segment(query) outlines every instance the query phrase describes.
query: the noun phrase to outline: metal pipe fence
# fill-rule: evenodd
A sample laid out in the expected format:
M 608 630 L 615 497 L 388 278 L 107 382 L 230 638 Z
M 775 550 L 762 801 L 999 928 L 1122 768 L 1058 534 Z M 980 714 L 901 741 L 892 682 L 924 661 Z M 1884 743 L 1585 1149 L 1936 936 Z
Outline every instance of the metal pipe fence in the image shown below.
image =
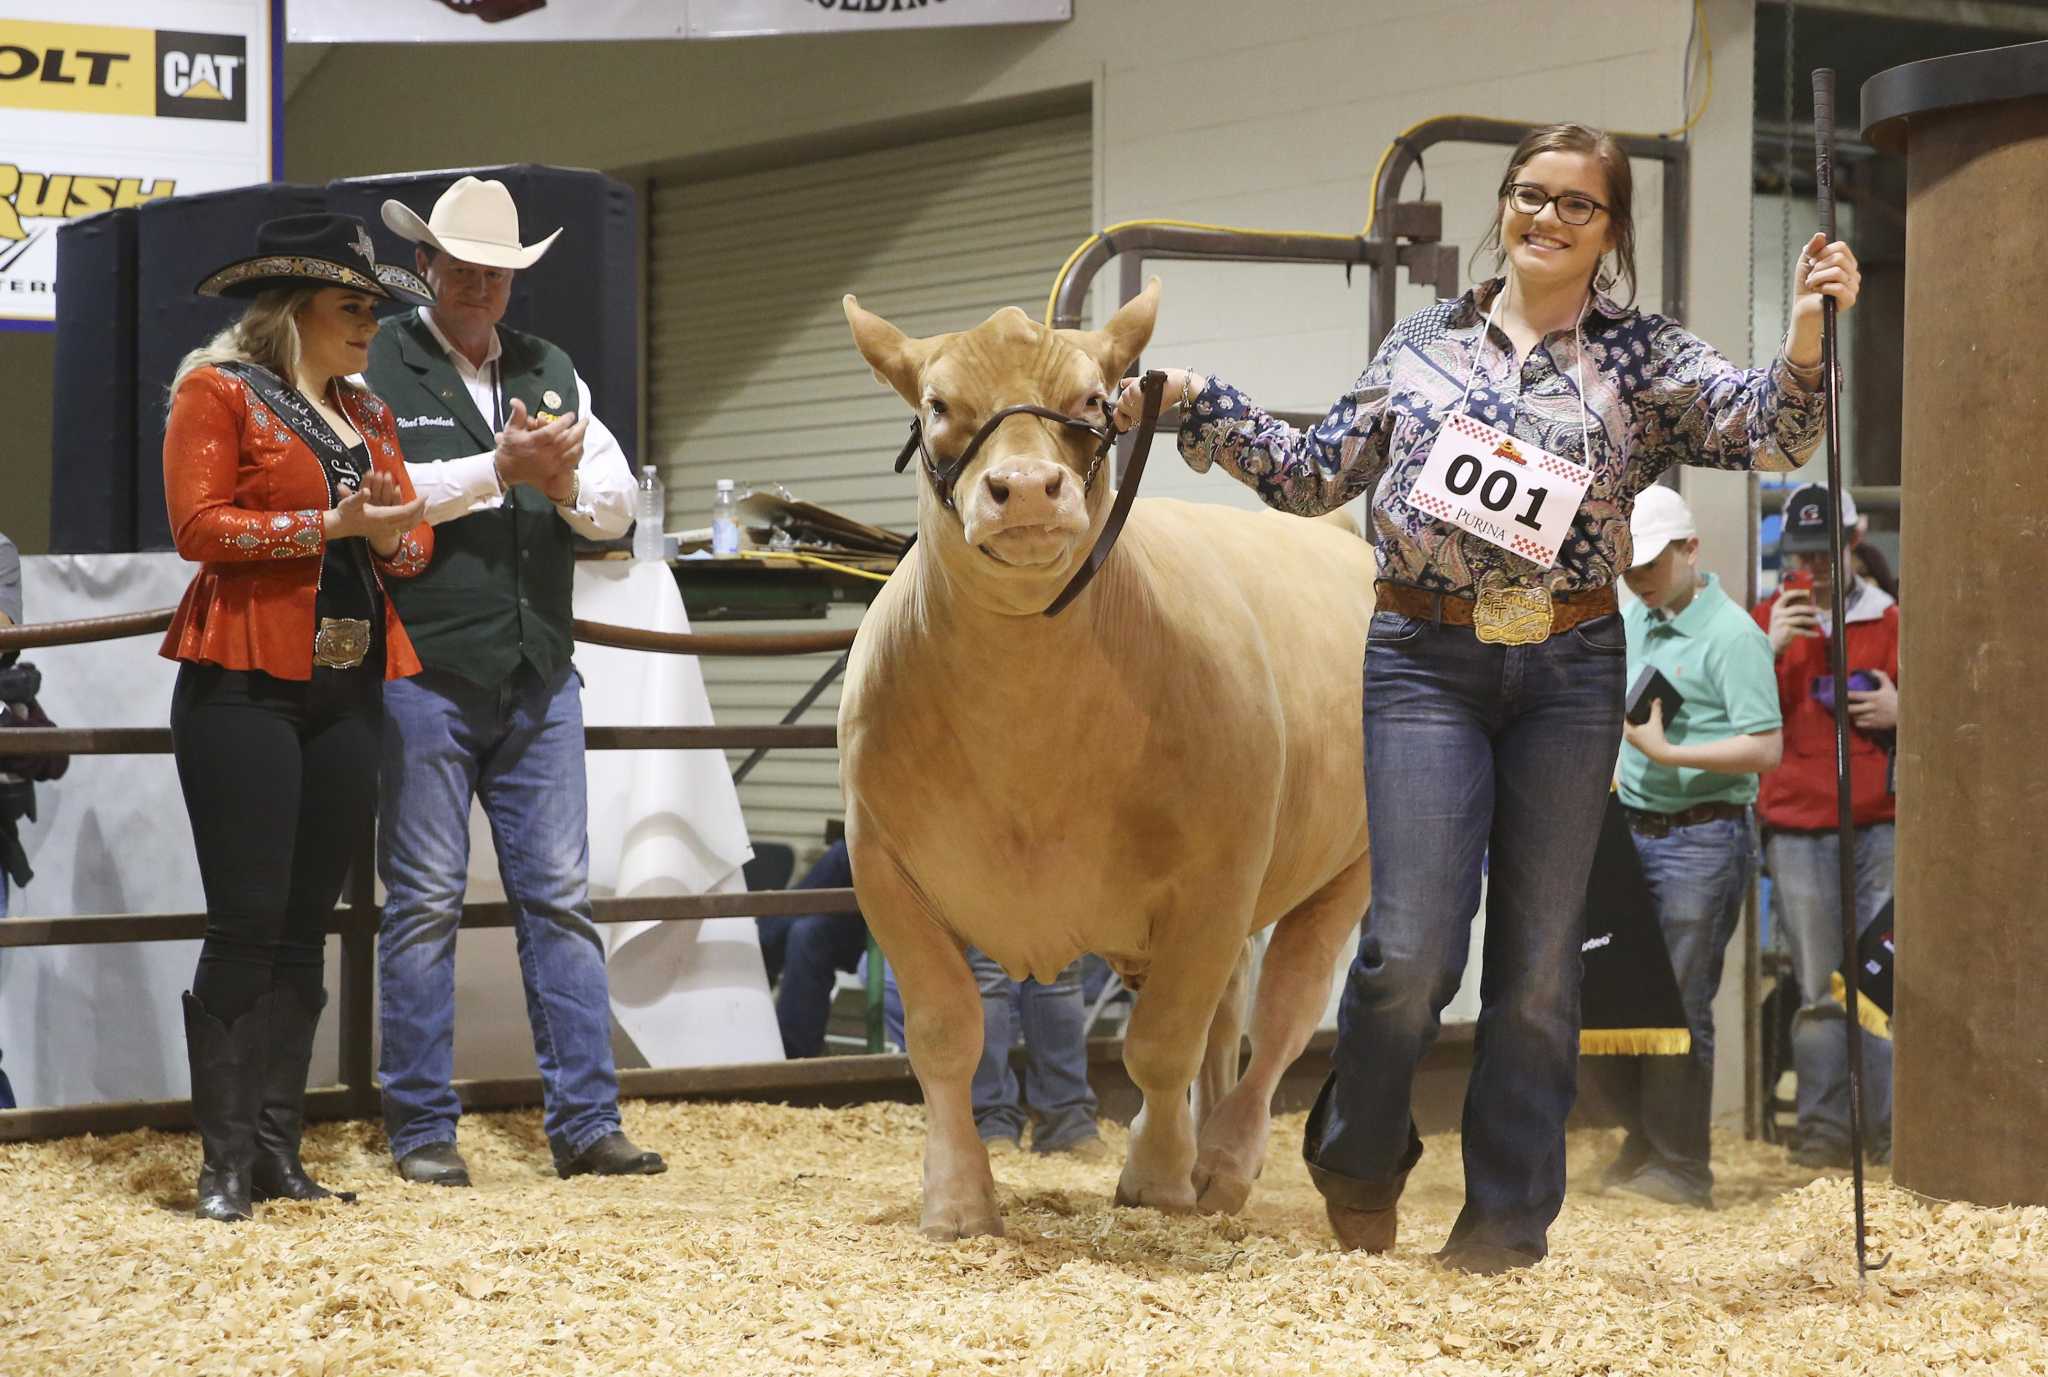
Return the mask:
M 372 1051 L 375 953 L 380 913 L 374 897 L 374 844 L 367 841 L 352 863 L 343 898 L 328 920 L 328 932 L 339 939 L 341 955 L 336 1007 L 339 1059 L 337 1082 L 308 1092 L 306 1112 L 313 1117 L 374 1117 L 378 1111 Z M 695 922 L 724 917 L 858 913 L 852 888 L 594 899 L 591 914 L 596 923 Z M 15 917 L 0 923 L 0 949 L 198 939 L 205 933 L 205 912 Z M 662 633 L 579 620 L 573 624 L 578 641 L 646 652 L 712 656 L 817 654 L 846 651 L 854 639 L 851 631 L 756 634 Z M 587 750 L 693 749 L 836 749 L 836 726 L 587 726 Z M 121 1102 L 0 1111 L 0 1141 L 21 1141 L 137 1129 L 190 1127 L 189 1100 Z M 85 728 L 14 728 L 0 733 L 0 765 L 10 758 L 43 755 L 164 755 L 172 751 L 169 728 Z M 781 1063 L 717 1068 L 623 1070 L 620 1091 L 629 1094 L 733 1093 L 816 1081 L 814 1072 L 796 1077 Z M 102 641 L 164 632 L 173 614 L 168 610 L 0 628 L 0 652 Z M 469 1108 L 538 1104 L 540 1079 L 536 1076 L 464 1083 L 458 1087 Z M 514 924 L 513 906 L 505 901 L 463 904 L 461 929 L 502 928 Z M 900 1057 L 835 1058 L 863 1065 L 841 1069 L 839 1079 L 900 1075 Z

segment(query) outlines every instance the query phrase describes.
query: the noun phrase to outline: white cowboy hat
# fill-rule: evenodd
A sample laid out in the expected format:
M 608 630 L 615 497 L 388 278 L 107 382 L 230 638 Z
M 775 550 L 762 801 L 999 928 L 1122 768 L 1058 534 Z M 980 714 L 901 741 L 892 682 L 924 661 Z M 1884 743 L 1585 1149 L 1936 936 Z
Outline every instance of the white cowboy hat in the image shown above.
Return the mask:
M 458 259 L 489 267 L 523 270 L 539 260 L 561 233 L 559 229 L 531 246 L 520 245 L 517 209 L 503 182 L 463 176 L 438 198 L 427 221 L 396 199 L 384 201 L 381 213 L 384 223 L 401 238 L 435 247 Z

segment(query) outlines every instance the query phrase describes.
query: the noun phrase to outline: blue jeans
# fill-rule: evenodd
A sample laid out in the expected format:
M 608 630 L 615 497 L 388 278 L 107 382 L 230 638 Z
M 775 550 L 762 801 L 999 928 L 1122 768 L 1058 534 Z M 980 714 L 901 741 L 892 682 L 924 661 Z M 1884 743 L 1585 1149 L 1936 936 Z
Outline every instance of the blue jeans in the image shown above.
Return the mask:
M 1439 1033 L 1441 1012 L 1457 992 L 1478 904 L 1482 855 L 1491 852 L 1480 1012 L 1462 1127 L 1467 1200 L 1450 1236 L 1453 1244 L 1484 1243 L 1542 1256 L 1565 1190 L 1564 1122 L 1576 1095 L 1584 896 L 1621 732 L 1625 646 L 1620 616 L 1603 616 L 1527 647 L 1482 644 L 1471 630 L 1383 612 L 1373 617 L 1365 658 L 1364 736 L 1373 890 L 1364 933 L 1341 999 L 1334 1066 L 1308 1124 L 1303 1151 L 1318 1189 L 1336 1206 L 1372 1211 L 1393 1205 L 1422 1149 L 1409 1108 L 1416 1067 Z
M 1756 866 L 1756 839 L 1748 817 L 1715 820 L 1675 829 L 1663 837 L 1632 834 L 1644 876 L 1652 897 L 1692 1038 L 1689 1056 L 1595 1057 L 1588 1068 L 1600 1078 L 1628 1131 L 1622 1157 L 1663 1172 L 1704 1201 L 1711 1198 L 1710 1132 L 1713 1088 L 1714 1042 L 1713 1001 L 1721 983 L 1726 950 L 1738 926 L 1745 897 Z
M 1088 1079 L 1085 1022 L 1087 1007 L 1081 984 L 1082 959 L 1075 959 L 1050 983 L 1012 980 L 992 958 L 969 946 L 965 954 L 980 989 L 984 1019 L 982 1051 L 970 1089 L 978 1133 L 986 1141 L 1004 1137 L 1020 1143 L 1029 1116 L 1022 1104 L 1027 1097 L 1039 1120 L 1031 1138 L 1034 1152 L 1058 1152 L 1097 1134 L 1098 1103 Z M 902 1004 L 891 968 L 885 972 L 885 1018 L 891 1040 L 904 1046 Z M 1028 1097 L 1012 1072 L 1009 1055 L 1021 1028 L 1026 1048 Z
M 818 1057 L 823 1052 L 837 971 L 855 972 L 867 949 L 868 931 L 858 916 L 822 914 L 757 918 L 757 933 L 769 979 L 776 983 L 776 1014 L 786 1058 Z M 846 888 L 853 884 L 847 845 L 842 841 L 832 844 L 793 889 Z
M 1766 844 L 1779 925 L 1800 987 L 1802 1007 L 1794 1019 L 1793 1044 L 1800 1140 L 1805 1143 L 1846 1149 L 1850 1141 L 1848 1035 L 1845 1009 L 1830 997 L 1830 977 L 1843 966 L 1838 839 L 1834 834 L 1774 831 Z M 1894 825 L 1887 822 L 1856 828 L 1854 859 L 1858 932 L 1873 922 L 1892 892 Z M 1879 1142 L 1888 1136 L 1891 1110 L 1892 1048 L 1890 1041 L 1866 1033 L 1862 1036 L 1865 1122 Z
M 581 680 L 570 666 L 546 680 L 524 663 L 504 685 L 486 688 L 452 673 L 429 670 L 385 685 L 378 867 L 387 892 L 379 944 L 381 1079 L 387 1136 L 396 1159 L 434 1142 L 454 1140 L 461 1105 L 452 1087 L 455 943 L 467 872 L 471 797 L 480 798 L 493 833 L 504 889 L 514 911 L 516 940 L 545 1105 L 544 1128 L 557 1155 L 575 1155 L 620 1126 L 603 946 L 590 916 Z

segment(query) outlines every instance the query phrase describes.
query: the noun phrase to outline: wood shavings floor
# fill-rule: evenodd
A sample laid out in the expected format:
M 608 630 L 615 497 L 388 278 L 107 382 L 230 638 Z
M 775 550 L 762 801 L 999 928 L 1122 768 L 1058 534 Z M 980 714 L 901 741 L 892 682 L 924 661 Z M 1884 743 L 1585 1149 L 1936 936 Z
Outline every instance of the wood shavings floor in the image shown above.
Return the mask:
M 1859 1292 L 1850 1245 L 1850 1181 L 1788 1168 L 1778 1150 L 1733 1139 L 1717 1142 L 1720 1210 L 1707 1214 L 1592 1193 L 1616 1134 L 1573 1134 L 1571 1196 L 1540 1267 L 1494 1280 L 1449 1274 L 1430 1264 L 1462 1197 L 1457 1139 L 1433 1138 L 1407 1192 L 1399 1250 L 1381 1259 L 1336 1254 L 1298 1156 L 1301 1115 L 1277 1122 L 1271 1163 L 1243 1218 L 1173 1217 L 1110 1206 L 1117 1163 L 1014 1156 L 996 1163 L 1010 1236 L 938 1246 L 915 1232 L 922 1110 L 898 1105 L 815 1111 L 746 1104 L 630 1104 L 627 1129 L 672 1163 L 658 1179 L 556 1181 L 535 1112 L 471 1116 L 461 1130 L 476 1190 L 404 1186 L 391 1172 L 380 1129 L 363 1123 L 319 1125 L 308 1140 L 307 1164 L 326 1183 L 362 1192 L 359 1205 L 264 1205 L 253 1224 L 209 1227 L 190 1218 L 196 1138 L 149 1132 L 0 1148 L 0 1373 L 550 1374 L 731 1373 L 1947 1373 L 2048 1374 L 2048 1208 L 1995 1210 L 1924 1202 L 1874 1172 L 1869 1195 L 1875 1250 L 1894 1259 Z

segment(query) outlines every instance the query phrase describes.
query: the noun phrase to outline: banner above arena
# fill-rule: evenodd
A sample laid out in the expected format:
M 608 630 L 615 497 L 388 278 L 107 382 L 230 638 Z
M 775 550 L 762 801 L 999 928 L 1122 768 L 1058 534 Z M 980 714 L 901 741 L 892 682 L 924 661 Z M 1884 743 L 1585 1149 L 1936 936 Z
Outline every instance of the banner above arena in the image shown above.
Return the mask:
M 1072 0 L 294 0 L 289 9 L 289 39 L 294 42 L 422 42 L 671 39 L 699 39 L 1052 22 L 1071 19 Z
M 0 326 L 46 328 L 55 320 L 56 232 L 68 220 L 178 195 L 262 182 L 276 177 L 276 108 L 272 98 L 275 0 L 93 0 L 9 0 L 0 24 Z

